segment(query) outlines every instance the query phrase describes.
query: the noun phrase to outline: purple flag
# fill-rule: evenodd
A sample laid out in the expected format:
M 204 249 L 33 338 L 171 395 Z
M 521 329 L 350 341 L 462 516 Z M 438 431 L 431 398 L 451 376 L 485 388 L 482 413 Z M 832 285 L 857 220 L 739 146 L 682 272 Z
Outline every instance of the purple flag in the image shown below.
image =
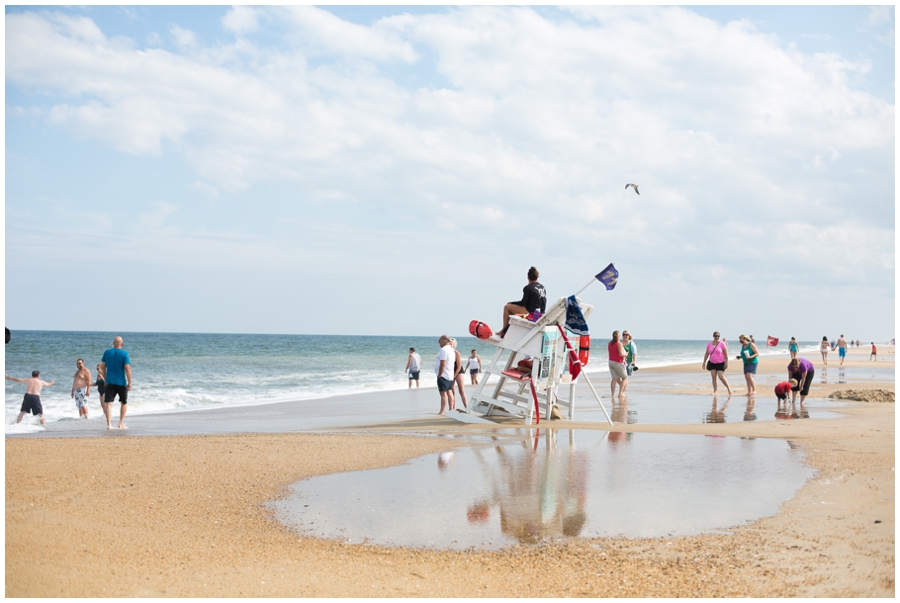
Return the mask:
M 595 276 L 595 278 L 605 285 L 607 290 L 611 290 L 615 288 L 619 274 L 611 262 L 608 266 Z

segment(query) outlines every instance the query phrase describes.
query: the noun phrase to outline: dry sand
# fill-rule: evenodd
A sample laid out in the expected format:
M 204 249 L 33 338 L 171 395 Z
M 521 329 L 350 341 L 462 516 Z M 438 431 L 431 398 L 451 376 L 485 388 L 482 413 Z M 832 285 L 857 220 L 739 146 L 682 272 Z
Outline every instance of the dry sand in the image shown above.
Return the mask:
M 449 552 L 353 545 L 296 536 L 273 519 L 262 503 L 287 493 L 284 486 L 304 478 L 334 472 L 390 466 L 422 454 L 444 450 L 453 445 L 444 439 L 371 433 L 99 438 L 6 438 L 6 596 L 429 596 L 461 597 L 586 596 L 894 596 L 894 404 L 850 402 L 840 419 L 693 425 L 616 425 L 615 430 L 738 435 L 787 439 L 801 446 L 819 473 L 775 515 L 725 534 L 655 539 L 574 539 L 564 544 L 515 547 L 496 552 Z M 438 417 L 389 429 L 474 429 Z M 893 381 L 875 385 L 894 392 Z

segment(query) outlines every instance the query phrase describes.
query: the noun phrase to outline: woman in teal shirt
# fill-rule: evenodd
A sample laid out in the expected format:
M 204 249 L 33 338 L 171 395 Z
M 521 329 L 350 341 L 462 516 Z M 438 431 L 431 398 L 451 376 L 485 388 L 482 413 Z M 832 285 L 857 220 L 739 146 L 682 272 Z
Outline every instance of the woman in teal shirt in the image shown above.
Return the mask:
M 759 359 L 759 354 L 757 346 L 747 336 L 742 334 L 739 339 L 742 346 L 739 358 L 743 361 L 744 373 L 748 390 L 747 395 L 755 395 L 755 375 Z

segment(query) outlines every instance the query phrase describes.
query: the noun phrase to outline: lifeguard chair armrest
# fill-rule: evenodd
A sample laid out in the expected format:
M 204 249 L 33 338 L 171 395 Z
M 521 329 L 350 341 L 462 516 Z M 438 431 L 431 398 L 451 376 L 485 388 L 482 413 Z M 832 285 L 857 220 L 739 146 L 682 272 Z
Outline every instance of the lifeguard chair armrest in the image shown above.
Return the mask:
M 513 369 L 502 370 L 502 375 L 515 380 L 522 381 L 526 381 L 530 379 L 530 373 L 524 373 L 520 371 Z

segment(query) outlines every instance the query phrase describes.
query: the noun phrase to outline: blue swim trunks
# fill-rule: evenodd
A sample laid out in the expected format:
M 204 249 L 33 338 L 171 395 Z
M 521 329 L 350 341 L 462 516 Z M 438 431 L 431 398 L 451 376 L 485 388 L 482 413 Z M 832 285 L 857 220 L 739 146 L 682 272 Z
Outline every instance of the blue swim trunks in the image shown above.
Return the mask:
M 846 356 L 846 348 L 844 347 L 840 347 L 839 350 L 839 355 L 842 359 L 843 358 Z

